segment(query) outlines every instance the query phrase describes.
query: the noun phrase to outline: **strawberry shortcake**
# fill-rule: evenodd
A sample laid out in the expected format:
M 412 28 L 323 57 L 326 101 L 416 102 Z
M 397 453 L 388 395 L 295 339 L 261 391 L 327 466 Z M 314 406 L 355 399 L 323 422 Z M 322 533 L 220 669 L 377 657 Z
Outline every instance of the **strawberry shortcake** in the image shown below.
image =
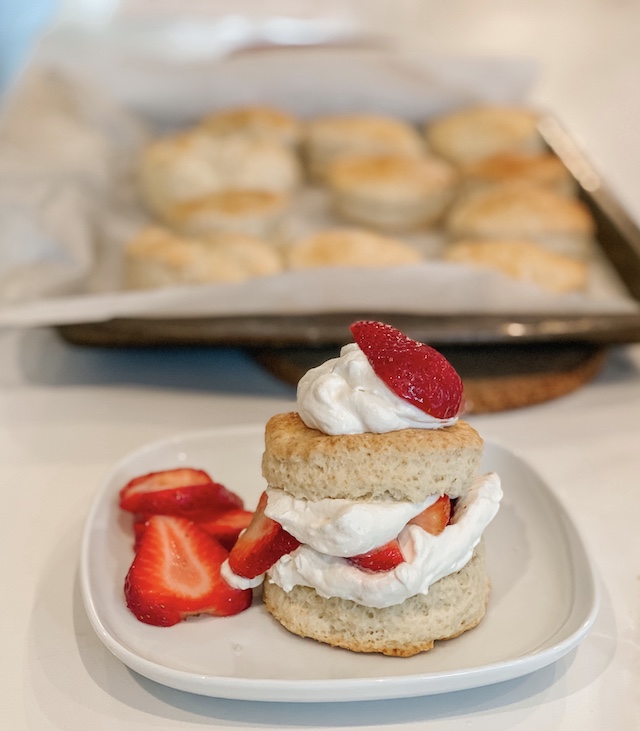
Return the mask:
M 275 415 L 266 426 L 263 474 L 268 484 L 248 528 L 240 536 L 220 569 L 222 578 L 240 592 L 262 584 L 265 607 L 284 627 L 296 634 L 350 650 L 406 657 L 432 648 L 435 640 L 452 638 L 477 625 L 485 613 L 491 587 L 484 560 L 483 533 L 497 512 L 503 491 L 496 473 L 478 475 L 484 442 L 475 430 L 460 419 L 463 391 L 459 375 L 440 353 L 379 322 L 358 322 L 350 327 L 356 342 L 342 348 L 341 355 L 309 371 L 299 382 L 297 412 Z

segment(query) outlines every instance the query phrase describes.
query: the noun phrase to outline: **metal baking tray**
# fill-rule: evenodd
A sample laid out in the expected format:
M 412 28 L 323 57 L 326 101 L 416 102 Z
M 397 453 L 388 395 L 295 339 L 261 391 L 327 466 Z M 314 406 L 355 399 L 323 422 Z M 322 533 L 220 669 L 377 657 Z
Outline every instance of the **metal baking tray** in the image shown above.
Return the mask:
M 61 325 L 56 327 L 63 339 L 74 344 L 105 347 L 182 345 L 237 346 L 252 348 L 316 348 L 341 344 L 350 340 L 349 325 L 360 318 L 382 320 L 399 328 L 415 339 L 437 346 L 459 346 L 579 343 L 599 347 L 640 341 L 640 314 L 536 315 L 457 314 L 449 316 L 356 311 L 328 314 L 235 316 L 196 318 L 118 318 L 103 322 Z M 543 116 L 539 130 L 549 146 L 565 164 L 578 183 L 581 197 L 590 209 L 596 221 L 598 243 L 632 298 L 640 303 L 640 229 L 603 185 L 597 173 L 573 142 L 570 136 L 553 117 Z

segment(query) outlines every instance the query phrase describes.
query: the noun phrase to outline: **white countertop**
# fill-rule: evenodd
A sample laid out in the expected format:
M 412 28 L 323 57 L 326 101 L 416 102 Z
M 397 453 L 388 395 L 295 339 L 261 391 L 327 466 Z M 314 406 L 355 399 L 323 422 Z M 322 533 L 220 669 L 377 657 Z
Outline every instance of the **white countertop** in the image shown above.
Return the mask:
M 482 435 L 517 451 L 542 475 L 571 514 L 591 554 L 600 584 L 603 603 L 594 627 L 579 647 L 557 663 L 523 678 L 475 690 L 405 700 L 328 704 L 253 703 L 206 698 L 168 689 L 135 675 L 109 653 L 93 632 L 84 611 L 78 585 L 78 555 L 83 522 L 98 485 L 115 461 L 140 445 L 178 432 L 242 424 L 261 424 L 276 411 L 291 409 L 294 391 L 263 372 L 244 355 L 234 350 L 104 351 L 68 346 L 51 329 L 0 332 L 0 481 L 5 502 L 1 546 L 4 559 L 0 709 L 3 729 L 31 730 L 246 729 L 451 729 L 544 731 L 632 731 L 640 727 L 640 592 L 640 544 L 636 522 L 640 513 L 640 346 L 613 349 L 602 374 L 586 387 L 559 400 L 531 408 L 469 419 Z M 639 4 L 628 2 L 469 2 L 425 3 L 419 41 L 435 51 L 517 53 L 539 57 L 542 71 L 533 98 L 555 111 L 581 143 L 628 208 L 640 221 L 640 103 Z

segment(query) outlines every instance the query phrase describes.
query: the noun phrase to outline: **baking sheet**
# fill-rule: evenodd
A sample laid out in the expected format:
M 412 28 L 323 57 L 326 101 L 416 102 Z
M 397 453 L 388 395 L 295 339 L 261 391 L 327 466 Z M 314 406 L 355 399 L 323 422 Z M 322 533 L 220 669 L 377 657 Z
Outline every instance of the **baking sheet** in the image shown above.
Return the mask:
M 102 335 L 120 327 L 122 341 L 141 338 L 148 323 L 147 342 L 161 342 L 171 328 L 170 342 L 237 342 L 240 332 L 247 343 L 269 341 L 268 333 L 284 342 L 334 342 L 354 315 L 391 319 L 416 318 L 439 332 L 438 341 L 504 337 L 573 337 L 580 332 L 616 340 L 636 339 L 640 331 L 640 294 L 629 291 L 605 248 L 585 294 L 552 295 L 492 272 L 476 272 L 435 260 L 412 266 L 367 271 L 342 269 L 289 272 L 236 284 L 193 286 L 141 292 L 125 292 L 120 289 L 122 244 L 144 219 L 133 183 L 131 162 L 140 146 L 159 129 L 184 125 L 211 109 L 252 101 L 270 101 L 303 116 L 334 111 L 378 110 L 417 121 L 473 101 L 517 102 L 524 98 L 533 77 L 531 64 L 513 59 L 434 59 L 375 49 L 316 48 L 252 52 L 214 61 L 216 75 L 207 64 L 168 66 L 134 58 L 120 59 L 118 75 L 102 58 L 84 60 L 85 80 L 68 73 L 73 53 L 37 59 L 6 113 L 0 131 L 0 206 L 11 225 L 3 226 L 0 325 L 28 327 L 56 324 L 67 336 L 79 338 L 92 327 L 102 328 Z M 78 144 L 64 146 L 71 134 Z M 93 74 L 93 83 L 87 95 L 87 81 Z M 597 207 L 592 190 L 588 200 Z M 513 328 L 514 317 L 522 327 Z

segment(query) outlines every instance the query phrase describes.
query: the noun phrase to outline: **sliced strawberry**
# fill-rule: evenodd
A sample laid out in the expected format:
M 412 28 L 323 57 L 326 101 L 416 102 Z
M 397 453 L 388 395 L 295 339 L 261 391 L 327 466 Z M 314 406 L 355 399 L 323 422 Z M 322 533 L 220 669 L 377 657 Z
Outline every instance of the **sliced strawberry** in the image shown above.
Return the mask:
M 144 533 L 148 525 L 148 521 L 151 516 L 143 515 L 136 515 L 134 519 L 133 527 L 134 535 L 134 552 L 138 551 Z
M 410 519 L 409 524 L 414 524 L 421 527 L 426 531 L 434 535 L 441 533 L 448 524 L 451 517 L 451 502 L 449 497 L 445 495 L 440 497 L 437 501 L 411 520 Z
M 150 515 L 155 514 L 184 516 L 191 519 L 208 518 L 231 509 L 243 508 L 242 499 L 219 483 L 213 481 L 205 471 L 189 468 L 179 468 L 150 473 L 137 477 L 129 481 L 120 491 L 120 508 L 130 512 Z
M 263 491 L 249 527 L 240 535 L 229 555 L 229 566 L 234 573 L 245 578 L 254 578 L 265 572 L 269 568 L 280 558 L 294 550 L 299 546 L 300 542 L 285 530 L 281 525 L 264 514 L 267 503 L 267 494 Z
M 350 328 L 356 342 L 365 355 L 377 376 L 396 394 L 430 415 L 440 419 L 446 419 L 456 416 L 461 408 L 463 387 L 461 379 L 451 364 L 435 349 L 411 339 L 396 329 L 386 324 L 373 321 L 359 321 L 352 324 Z
M 253 513 L 243 509 L 230 510 L 205 522 L 198 522 L 198 525 L 210 535 L 217 539 L 226 549 L 230 551 L 237 541 L 239 534 L 249 526 L 253 517 Z
M 347 560 L 353 564 L 364 570 L 372 572 L 385 572 L 391 570 L 405 561 L 404 557 L 402 553 L 397 539 L 393 539 L 384 545 L 362 554 L 351 557 Z
M 141 622 L 158 626 L 170 626 L 190 615 L 205 613 L 220 616 L 237 614 L 250 606 L 252 599 L 252 590 L 240 590 L 230 587 L 220 576 L 220 567 L 229 554 L 219 543 L 190 521 L 180 517 L 170 516 L 151 516 L 148 521 L 137 553 L 126 577 L 124 589 L 127 606 Z

